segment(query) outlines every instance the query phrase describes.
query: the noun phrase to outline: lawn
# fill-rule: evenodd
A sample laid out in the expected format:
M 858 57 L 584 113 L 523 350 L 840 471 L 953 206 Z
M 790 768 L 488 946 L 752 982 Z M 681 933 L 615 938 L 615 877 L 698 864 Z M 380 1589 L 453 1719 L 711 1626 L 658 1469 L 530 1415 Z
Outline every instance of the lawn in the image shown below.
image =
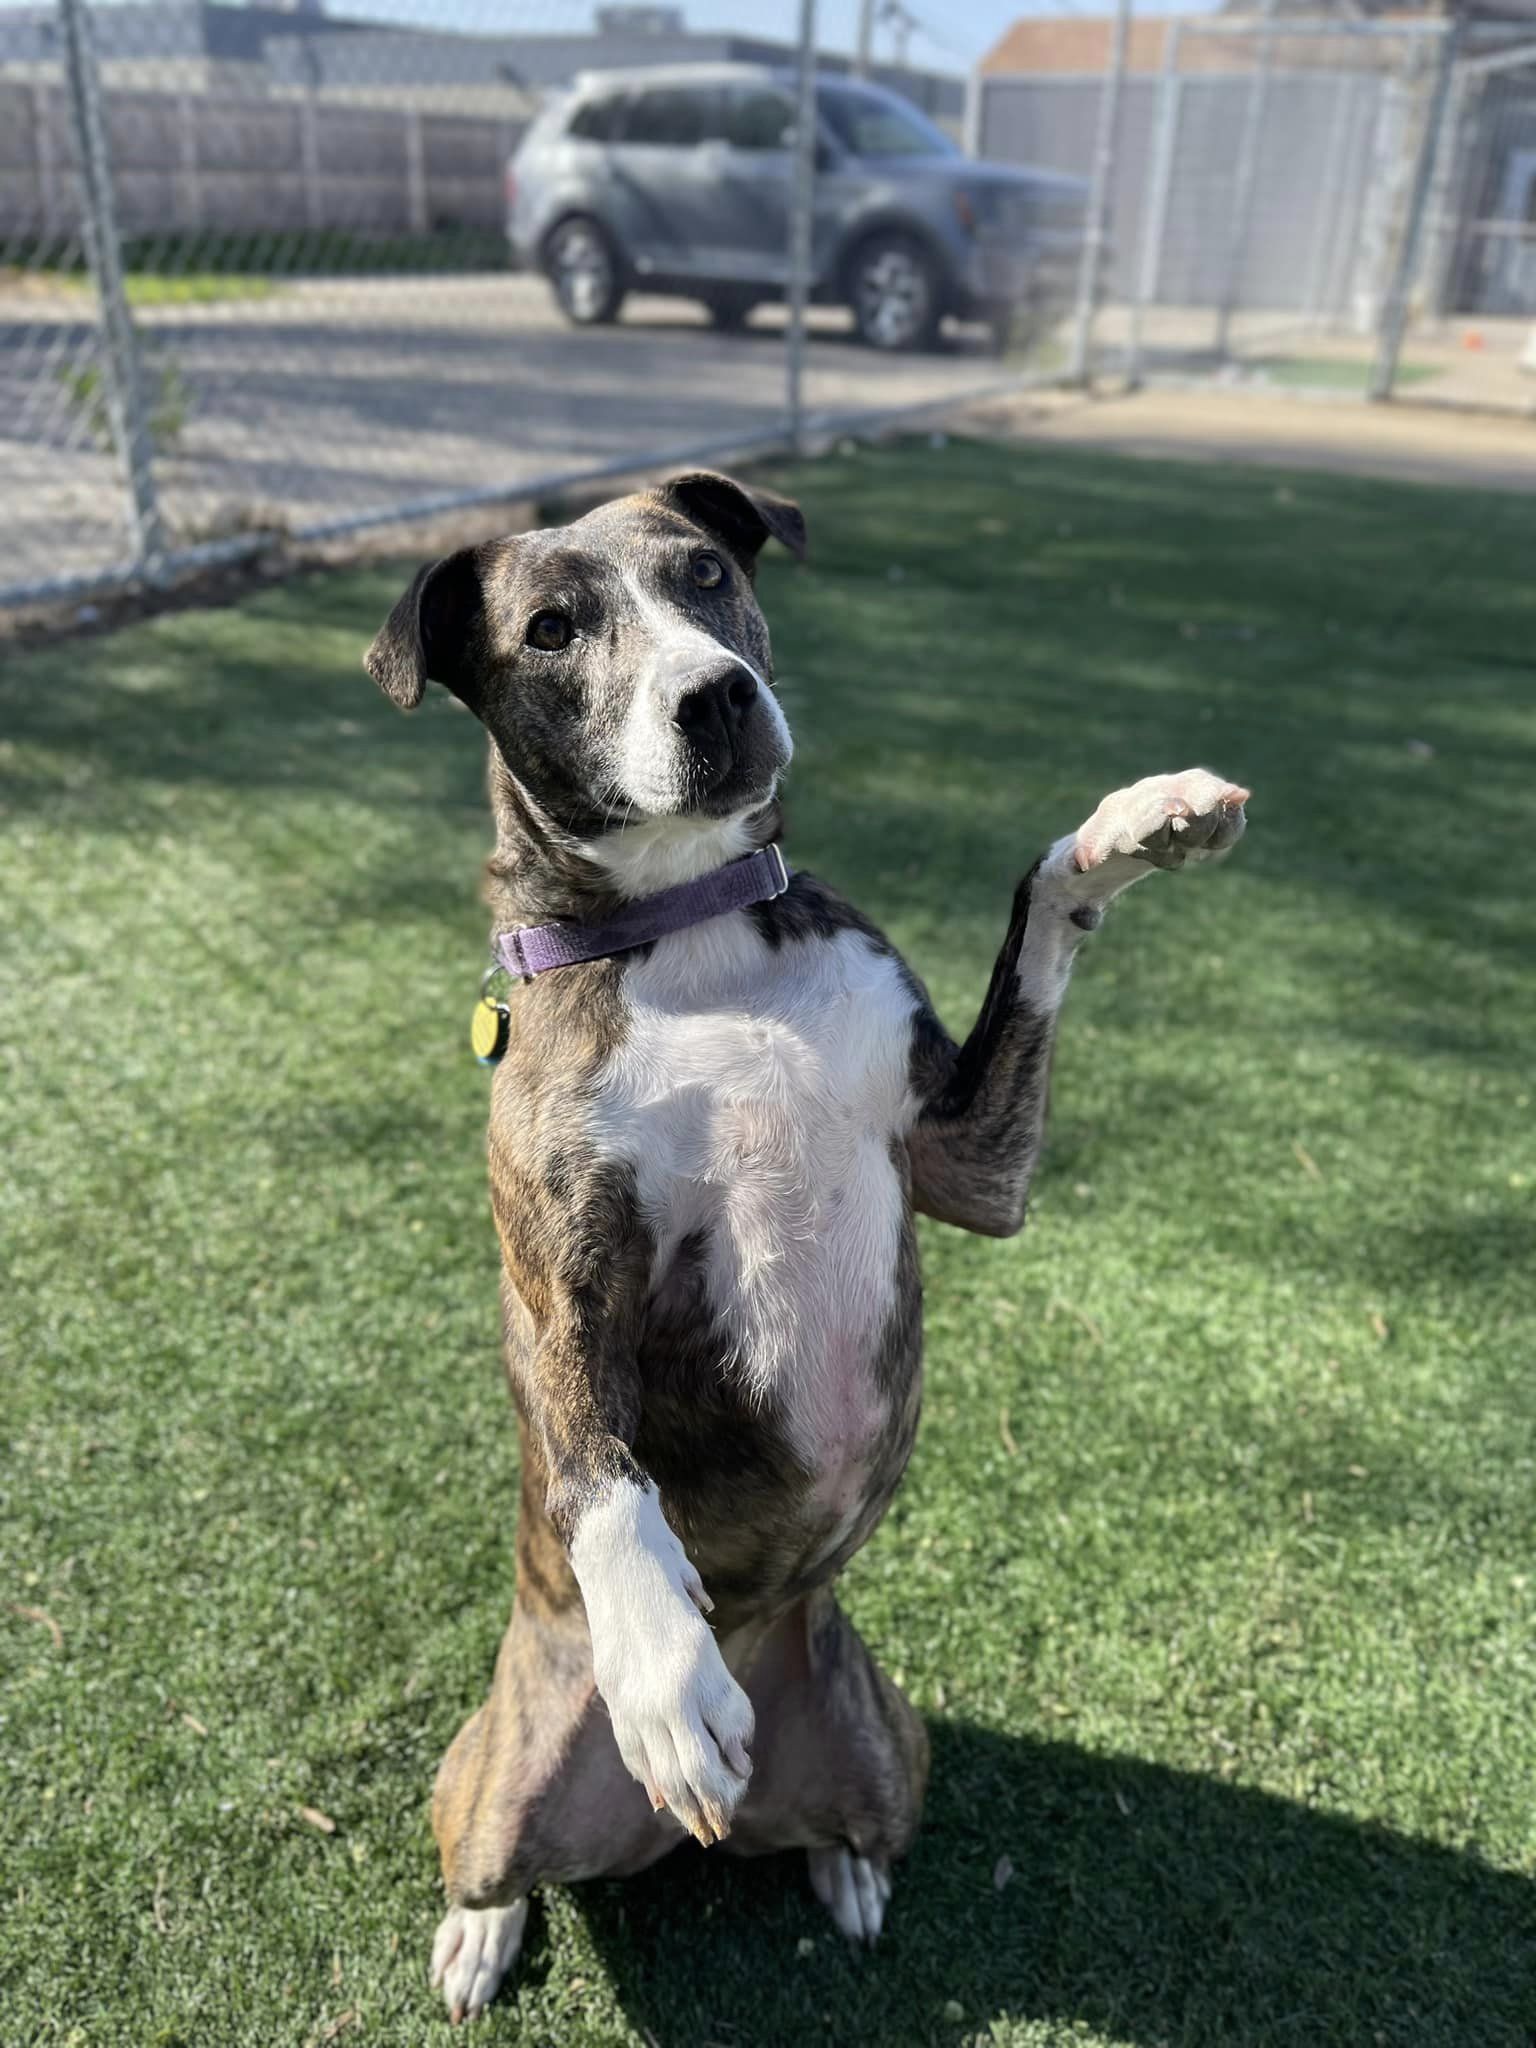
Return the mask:
M 980 996 L 1017 871 L 1118 782 L 1203 759 L 1253 784 L 1249 839 L 1217 874 L 1155 875 L 1114 910 L 1077 972 L 1056 1073 L 1051 1144 L 1026 1234 L 1001 1244 L 925 1227 L 930 1370 L 925 1421 L 904 1492 L 844 1583 L 855 1620 L 931 1721 L 935 1755 L 928 1818 L 873 1956 L 845 1953 L 793 1861 L 747 1866 L 689 1848 L 640 1881 L 546 1894 L 515 1987 L 477 2039 L 761 2048 L 804 2042 L 1153 2048 L 1528 2048 L 1536 2022 L 1536 1316 L 1534 507 L 1514 497 L 920 441 L 792 474 L 811 521 L 812 561 L 764 566 L 784 696 L 797 731 L 790 857 L 845 884 L 899 941 L 962 1029 Z M 486 937 L 474 885 L 487 837 L 478 731 L 440 692 L 410 721 L 373 693 L 358 658 L 405 572 L 369 567 L 10 661 L 0 687 L 8 957 L 0 1016 L 5 1458 L 0 1470 L 0 2041 L 95 2048 L 421 2048 L 442 2026 L 424 1965 L 440 1903 L 425 1805 L 436 1758 L 486 1684 L 512 1586 L 515 1442 L 496 1357 L 495 1258 L 481 1156 L 486 1084 L 465 1043 Z
M 130 304 L 144 307 L 211 303 L 231 299 L 265 298 L 273 289 L 273 280 L 266 277 L 193 271 L 170 275 L 147 272 L 129 272 L 124 279 L 125 294 Z
M 1299 389 L 1346 392 L 1362 396 L 1367 390 L 1375 369 L 1369 356 L 1354 360 L 1331 356 L 1280 356 L 1252 358 L 1247 367 L 1267 381 Z M 1402 360 L 1394 371 L 1394 385 L 1401 387 L 1431 380 L 1444 373 L 1440 365 Z
M 124 292 L 130 306 L 148 307 L 205 304 L 231 299 L 265 298 L 272 291 L 273 280 L 265 276 L 230 274 L 196 269 L 168 274 L 152 271 L 128 270 L 124 276 Z M 82 269 L 30 268 L 0 271 L 0 284 L 12 290 L 43 290 L 59 287 L 82 294 L 96 292 L 94 280 Z

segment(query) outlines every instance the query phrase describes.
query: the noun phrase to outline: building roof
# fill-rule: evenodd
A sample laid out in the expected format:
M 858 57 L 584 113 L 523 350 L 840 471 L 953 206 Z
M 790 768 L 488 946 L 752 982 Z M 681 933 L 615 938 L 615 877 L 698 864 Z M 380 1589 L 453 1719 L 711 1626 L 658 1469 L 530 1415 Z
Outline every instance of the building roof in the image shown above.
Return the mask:
M 1064 16 L 1029 16 L 1015 20 L 980 61 L 980 72 L 1014 74 L 1101 75 L 1108 67 L 1113 27 L 1110 17 Z M 1162 65 L 1166 33 L 1172 17 L 1148 16 L 1132 19 L 1127 49 L 1127 68 L 1134 72 L 1155 71 Z
M 1327 0 L 1281 0 L 1272 23 L 1281 62 L 1297 66 L 1367 68 L 1395 62 L 1402 44 L 1380 32 L 1399 25 L 1406 35 L 1429 33 L 1442 25 L 1445 17 L 1437 7 L 1374 6 L 1368 19 L 1373 38 L 1354 41 L 1334 35 L 1307 35 L 1320 18 L 1331 16 L 1343 26 L 1353 19 Z M 1055 15 L 1016 19 L 984 56 L 978 68 L 983 75 L 1100 77 L 1108 70 L 1114 26 L 1111 16 Z M 1251 69 L 1255 39 L 1265 19 L 1247 0 L 1243 5 L 1223 8 L 1218 17 L 1196 14 L 1145 16 L 1131 20 L 1127 45 L 1127 70 L 1133 74 L 1150 74 L 1162 68 L 1168 33 L 1176 21 L 1182 30 L 1180 68 L 1183 74 Z M 1536 15 L 1536 0 L 1459 0 L 1463 16 L 1478 25 L 1481 9 L 1497 7 L 1505 19 L 1506 34 L 1518 37 L 1522 32 L 1514 17 Z M 1492 24 L 1474 26 L 1477 50 L 1491 45 Z M 1253 30 L 1254 37 L 1226 32 L 1240 24 Z

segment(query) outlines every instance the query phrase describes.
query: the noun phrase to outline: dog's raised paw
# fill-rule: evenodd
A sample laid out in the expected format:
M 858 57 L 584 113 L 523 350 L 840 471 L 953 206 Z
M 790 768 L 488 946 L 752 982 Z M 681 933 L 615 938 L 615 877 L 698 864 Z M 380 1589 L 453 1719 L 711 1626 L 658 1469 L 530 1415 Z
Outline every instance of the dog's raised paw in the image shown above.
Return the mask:
M 867 1858 L 845 1845 L 807 1850 L 811 1886 L 843 1936 L 856 1943 L 872 1945 L 879 1935 L 892 1888 L 888 1862 L 882 1858 Z
M 480 1910 L 453 1906 L 440 1924 L 433 1943 L 430 1971 L 431 1986 L 441 1987 L 452 2024 L 478 2017 L 490 2005 L 518 1958 L 529 1908 L 525 1897 L 505 1906 Z
M 1093 874 L 1119 857 L 1166 868 L 1178 867 L 1188 859 L 1204 859 L 1225 852 L 1243 835 L 1249 790 L 1205 769 L 1191 769 L 1179 773 L 1149 776 L 1104 798 L 1075 836 L 1071 863 L 1079 874 Z

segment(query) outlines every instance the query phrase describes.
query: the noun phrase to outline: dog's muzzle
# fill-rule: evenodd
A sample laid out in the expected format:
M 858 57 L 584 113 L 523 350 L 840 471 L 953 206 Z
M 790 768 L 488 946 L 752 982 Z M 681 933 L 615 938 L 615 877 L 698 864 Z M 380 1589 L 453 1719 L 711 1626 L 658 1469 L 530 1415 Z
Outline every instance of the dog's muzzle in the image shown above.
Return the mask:
M 729 657 L 691 670 L 679 677 L 672 723 L 681 737 L 691 770 L 689 779 L 697 796 L 711 798 L 755 792 L 768 784 L 784 763 L 771 718 L 765 717 L 758 678 L 748 666 Z
M 675 724 L 708 773 L 710 785 L 722 778 L 735 763 L 749 716 L 759 694 L 757 678 L 741 664 L 731 662 L 686 678 L 674 715 Z

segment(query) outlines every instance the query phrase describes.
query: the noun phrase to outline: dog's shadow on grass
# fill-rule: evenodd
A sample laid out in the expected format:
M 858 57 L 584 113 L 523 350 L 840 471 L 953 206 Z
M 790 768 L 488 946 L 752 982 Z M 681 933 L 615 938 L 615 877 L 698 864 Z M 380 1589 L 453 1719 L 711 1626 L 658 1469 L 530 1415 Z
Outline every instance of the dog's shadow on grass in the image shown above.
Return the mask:
M 940 1722 L 933 1727 L 934 1769 L 924 1830 L 898 1877 L 887 1930 L 872 1954 L 849 1951 L 811 1898 L 799 1855 L 748 1863 L 687 1847 L 638 1880 L 583 1888 L 576 1896 L 635 2031 L 663 2048 L 733 2048 L 814 2040 L 953 2044 L 991 2039 L 994 2021 L 1049 2023 L 1053 2040 L 1084 2024 L 1126 2043 L 1387 2048 L 1529 2048 L 1536 2025 L 1536 1882 L 1491 1869 L 1474 1851 L 1445 1849 L 1275 1796 L 1174 1769 Z

